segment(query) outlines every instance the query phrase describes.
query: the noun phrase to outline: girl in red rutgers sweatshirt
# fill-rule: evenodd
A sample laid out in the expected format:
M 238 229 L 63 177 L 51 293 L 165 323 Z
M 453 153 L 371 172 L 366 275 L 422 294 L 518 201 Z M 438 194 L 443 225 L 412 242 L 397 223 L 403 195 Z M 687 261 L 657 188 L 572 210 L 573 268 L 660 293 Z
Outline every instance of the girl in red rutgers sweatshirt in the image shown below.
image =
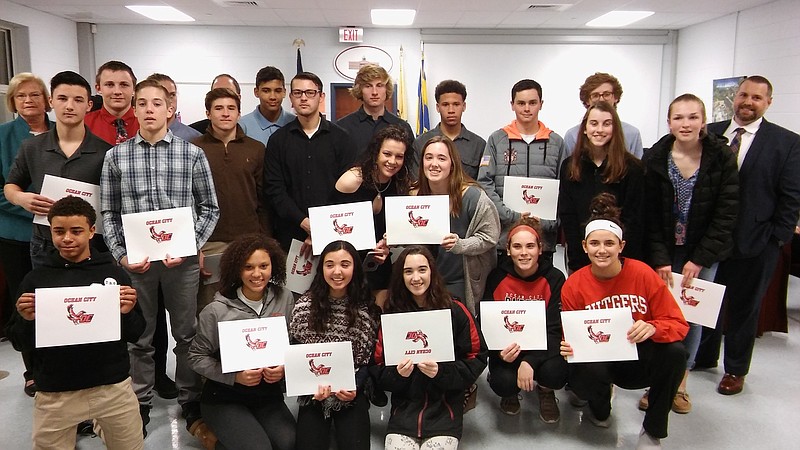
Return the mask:
M 619 257 L 625 245 L 619 219 L 619 212 L 612 194 L 601 194 L 592 201 L 592 218 L 585 228 L 585 236 L 582 245 L 592 264 L 573 273 L 562 287 L 562 309 L 566 311 L 588 309 L 629 308 L 635 322 L 627 333 L 628 341 L 637 344 L 639 359 L 635 361 L 584 363 L 571 365 L 570 384 L 577 395 L 588 402 L 590 421 L 598 426 L 608 427 L 610 423 L 612 383 L 629 390 L 650 387 L 649 402 L 637 448 L 660 448 L 660 439 L 667 436 L 668 416 L 685 368 L 687 353 L 681 341 L 688 331 L 688 325 L 664 281 L 647 265 L 639 261 Z M 561 354 L 566 357 L 573 354 L 569 342 L 561 341 Z

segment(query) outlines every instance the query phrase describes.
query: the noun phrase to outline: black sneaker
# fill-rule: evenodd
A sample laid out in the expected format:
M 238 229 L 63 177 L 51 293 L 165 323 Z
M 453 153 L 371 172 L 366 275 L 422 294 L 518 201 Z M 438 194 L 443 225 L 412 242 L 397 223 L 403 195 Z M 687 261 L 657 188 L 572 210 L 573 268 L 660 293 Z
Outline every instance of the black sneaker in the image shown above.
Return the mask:
M 93 420 L 86 420 L 81 422 L 77 426 L 77 434 L 81 436 L 87 436 L 96 437 L 93 428 Z
M 36 392 L 37 392 L 37 387 L 34 380 L 26 380 L 25 384 L 23 389 L 25 394 L 30 397 L 34 397 Z
M 160 375 L 156 376 L 155 380 L 154 389 L 159 396 L 164 399 L 176 399 L 179 393 L 176 383 L 165 374 Z
M 186 428 L 188 432 L 194 423 L 195 422 L 202 417 L 201 414 L 200 403 L 196 401 L 188 402 L 182 405 L 181 404 L 182 412 L 182 416 L 186 422 Z
M 147 437 L 147 432 L 146 427 L 150 421 L 150 417 L 149 415 L 151 408 L 150 406 L 140 404 L 140 414 L 142 421 L 142 428 L 143 438 Z

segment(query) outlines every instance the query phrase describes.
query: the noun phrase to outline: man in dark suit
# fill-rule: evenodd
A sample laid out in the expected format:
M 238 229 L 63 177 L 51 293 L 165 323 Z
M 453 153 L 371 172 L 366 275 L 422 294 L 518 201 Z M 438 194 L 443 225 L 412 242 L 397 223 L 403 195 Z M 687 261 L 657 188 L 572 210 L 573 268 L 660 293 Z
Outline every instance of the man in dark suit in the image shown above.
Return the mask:
M 780 248 L 791 238 L 798 220 L 800 203 L 800 136 L 762 118 L 772 101 L 772 85 L 765 77 L 751 75 L 740 84 L 734 102 L 734 120 L 708 124 L 708 131 L 728 138 L 732 151 L 738 155 L 740 195 L 739 217 L 733 234 L 734 255 L 720 264 L 716 281 L 727 286 L 722 312 L 716 330 L 704 329 L 703 338 L 696 359 L 696 368 L 717 367 L 723 331 L 725 336 L 724 366 L 725 374 L 718 386 L 718 392 L 727 396 L 741 393 L 750 366 L 759 316 L 760 304 L 776 266 Z

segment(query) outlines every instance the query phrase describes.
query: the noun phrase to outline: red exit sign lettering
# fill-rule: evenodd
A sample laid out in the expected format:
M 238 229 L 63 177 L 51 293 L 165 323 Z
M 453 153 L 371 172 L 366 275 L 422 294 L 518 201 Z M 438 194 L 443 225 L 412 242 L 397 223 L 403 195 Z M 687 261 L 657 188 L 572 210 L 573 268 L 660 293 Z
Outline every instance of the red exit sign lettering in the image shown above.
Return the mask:
M 363 28 L 344 27 L 339 29 L 339 41 L 343 43 L 358 43 L 363 42 Z

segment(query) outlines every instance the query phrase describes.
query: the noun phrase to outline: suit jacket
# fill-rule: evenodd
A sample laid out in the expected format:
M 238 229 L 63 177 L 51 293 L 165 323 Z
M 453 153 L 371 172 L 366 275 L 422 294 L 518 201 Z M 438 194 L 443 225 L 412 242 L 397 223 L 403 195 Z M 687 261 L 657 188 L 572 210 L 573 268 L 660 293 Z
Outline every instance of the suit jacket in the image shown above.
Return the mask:
M 756 134 L 739 170 L 739 213 L 734 232 L 734 258 L 745 258 L 759 255 L 768 244 L 780 246 L 791 239 L 800 214 L 800 135 L 770 122 L 764 119 Z M 708 132 L 722 135 L 730 124 L 729 120 L 708 124 Z

